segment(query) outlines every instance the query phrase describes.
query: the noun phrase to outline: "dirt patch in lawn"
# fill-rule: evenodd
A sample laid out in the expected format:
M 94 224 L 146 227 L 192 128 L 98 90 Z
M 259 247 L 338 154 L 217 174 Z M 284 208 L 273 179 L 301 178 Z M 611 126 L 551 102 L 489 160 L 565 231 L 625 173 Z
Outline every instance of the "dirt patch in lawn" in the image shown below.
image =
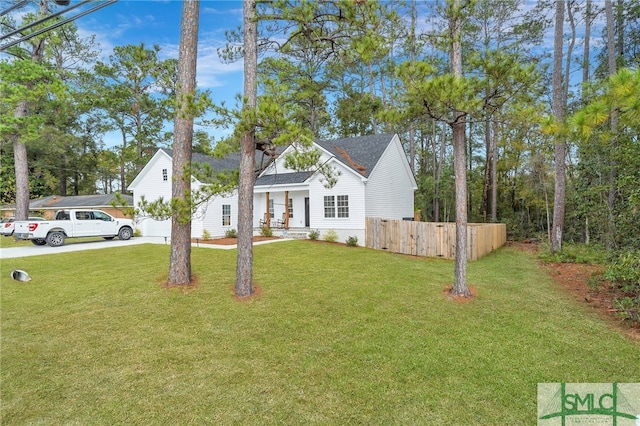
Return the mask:
M 451 294 L 452 285 L 451 285 L 444 288 L 442 293 L 445 298 L 459 303 L 467 303 L 473 301 L 477 296 L 477 290 L 475 286 L 469 285 L 468 286 L 471 295 L 467 297 Z
M 608 282 L 596 279 L 605 270 L 603 265 L 567 263 L 552 263 L 540 262 L 541 267 L 548 271 L 557 285 L 565 292 L 580 303 L 597 312 L 599 316 L 624 333 L 636 340 L 640 340 L 640 324 L 632 325 L 627 321 L 619 319 L 618 313 L 614 306 L 614 300 L 622 295 L 613 290 Z M 506 245 L 537 255 L 540 247 L 535 243 L 528 243 L 510 242 Z M 598 282 L 597 288 L 593 286 L 592 282 Z
M 202 239 L 192 239 L 192 243 L 204 244 L 225 245 L 234 245 L 238 244 L 238 238 L 230 238 L 224 237 L 226 238 L 217 238 L 204 240 Z M 280 239 L 278 237 L 253 236 L 253 243 L 262 241 L 275 240 Z

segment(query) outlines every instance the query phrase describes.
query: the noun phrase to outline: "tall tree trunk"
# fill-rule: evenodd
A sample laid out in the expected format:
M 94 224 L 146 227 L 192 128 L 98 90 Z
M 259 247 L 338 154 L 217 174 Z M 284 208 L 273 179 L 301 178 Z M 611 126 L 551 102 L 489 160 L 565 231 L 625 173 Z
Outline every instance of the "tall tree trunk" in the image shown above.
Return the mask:
M 252 275 L 253 255 L 252 245 L 253 229 L 253 198 L 255 158 L 255 132 L 253 128 L 242 137 L 241 143 L 238 197 L 238 254 L 237 259 L 236 296 L 241 297 L 248 297 L 254 292 Z M 255 110 L 257 102 L 257 28 L 256 5 L 255 0 L 243 0 L 244 28 L 244 108 L 251 111 Z
M 589 81 L 590 77 L 590 38 L 592 15 L 592 0 L 586 0 L 585 21 L 584 41 L 583 58 L 583 72 L 582 81 L 583 85 L 582 94 L 582 98 L 583 104 L 586 100 L 584 90 L 585 84 Z
M 18 134 L 15 134 L 13 141 L 13 147 L 16 181 L 16 207 L 15 216 L 16 220 L 27 220 L 29 209 L 30 194 L 29 181 L 28 159 L 26 145 L 22 143 Z M 14 112 L 14 116 L 19 119 L 26 117 L 28 113 L 28 102 L 21 101 Z
M 451 125 L 453 134 L 454 162 L 456 208 L 456 236 L 455 259 L 455 278 L 451 293 L 458 296 L 470 297 L 471 293 L 466 283 L 467 267 L 467 203 L 466 160 L 466 137 L 465 114 L 457 110 L 453 110 L 453 121 Z M 451 48 L 451 68 L 453 76 L 458 79 L 462 78 L 462 51 L 461 34 L 462 18 L 459 0 L 452 0 L 452 15 L 450 19 L 452 43 Z
M 199 18 L 199 0 L 184 0 L 182 7 L 181 35 L 177 75 L 177 97 L 179 104 L 174 126 L 173 174 L 172 197 L 183 207 L 172 215 L 170 264 L 168 281 L 169 285 L 189 285 L 191 280 L 191 163 L 193 132 L 193 118 L 192 107 L 193 97 L 195 93 Z
M 411 14 L 410 37 L 410 60 L 412 64 L 415 62 L 416 50 L 416 23 L 417 17 L 416 0 L 411 0 Z M 415 126 L 412 121 L 409 128 L 409 156 L 410 168 L 415 177 L 415 160 L 416 156 L 415 149 Z M 435 150 L 434 155 L 435 157 Z
M 498 187 L 497 172 L 498 150 L 498 123 L 494 121 L 492 124 L 493 129 L 491 141 L 491 173 L 490 177 L 491 183 L 491 222 L 496 224 L 497 220 L 497 201 Z
M 484 221 L 486 222 L 488 218 L 490 210 L 491 179 L 491 168 L 492 164 L 491 157 L 491 126 L 488 118 L 484 123 L 485 151 L 485 164 L 483 184 L 482 203 L 482 211 L 481 211 Z
M 615 216 L 615 201 L 617 190 L 616 180 L 617 178 L 617 165 L 615 159 L 615 152 L 617 149 L 617 140 L 618 112 L 614 110 L 611 114 L 610 123 L 612 138 L 610 143 L 609 156 L 609 165 L 608 188 L 607 204 L 608 212 L 607 216 L 606 243 L 608 248 L 615 248 L 616 231 Z M 615 37 L 616 24 L 619 25 L 618 32 L 620 35 L 622 25 L 619 20 L 614 21 L 613 5 L 611 0 L 605 0 L 605 12 L 606 16 L 608 75 L 614 75 L 617 71 Z
M 554 253 L 562 250 L 562 244 L 565 208 L 566 176 L 566 166 L 565 161 L 566 149 L 565 142 L 560 135 L 556 135 L 554 155 L 555 161 L 555 186 L 551 243 L 551 252 Z M 554 43 L 554 51 L 552 80 L 553 96 L 553 109 L 555 118 L 558 123 L 562 123 L 564 119 L 564 97 L 562 72 L 563 54 L 563 44 L 564 0 L 556 0 L 556 13 Z
M 573 50 L 575 45 L 576 33 L 576 27 L 572 6 L 573 1 L 570 0 L 567 4 L 567 14 L 570 25 L 571 30 L 571 34 L 569 44 L 567 50 L 565 66 L 565 72 L 563 78 L 564 82 L 563 83 L 564 92 L 563 93 L 563 105 L 567 105 L 569 86 L 569 80 L 571 73 L 571 67 Z
M 16 220 L 27 220 L 29 211 L 30 192 L 29 183 L 29 173 L 27 151 L 26 145 L 21 140 L 20 135 L 16 133 L 13 139 L 14 165 L 16 180 L 16 207 L 15 216 Z M 32 62 L 41 63 L 45 45 L 45 39 L 41 38 L 33 47 L 31 58 Z M 29 104 L 27 100 L 19 102 L 14 112 L 14 117 L 19 120 L 25 117 L 29 114 Z M 48 14 L 48 4 L 47 0 L 40 0 L 39 5 L 39 18 Z

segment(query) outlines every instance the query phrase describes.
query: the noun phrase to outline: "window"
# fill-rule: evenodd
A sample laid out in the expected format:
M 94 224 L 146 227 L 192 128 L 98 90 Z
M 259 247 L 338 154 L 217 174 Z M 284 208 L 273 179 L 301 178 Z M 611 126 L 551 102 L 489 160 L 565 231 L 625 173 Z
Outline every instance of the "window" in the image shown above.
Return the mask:
M 331 218 L 335 217 L 335 200 L 334 196 L 324 196 L 324 217 L 327 218 Z
M 168 179 L 168 170 L 166 169 L 162 169 L 162 175 L 163 181 L 167 181 Z
M 93 218 L 93 216 L 91 212 L 83 211 L 77 211 L 75 212 L 76 220 L 92 220 Z
M 270 218 L 274 218 L 275 217 L 274 210 L 274 201 L 273 199 L 269 199 L 269 212 Z
M 288 216 L 289 218 L 293 218 L 293 199 L 290 198 L 288 201 Z
M 222 225 L 225 226 L 230 226 L 231 224 L 231 205 L 225 204 L 223 205 L 222 206 Z
M 339 195 L 337 196 L 324 196 L 324 217 L 327 218 L 349 218 L 349 212 L 348 195 Z M 337 199 L 337 207 L 336 204 L 336 197 Z
M 97 212 L 93 212 L 93 215 L 95 220 L 110 221 L 112 220 L 111 216 L 107 215 L 107 214 L 102 212 L 96 211 Z
M 337 217 L 340 218 L 348 218 L 349 216 L 349 212 L 348 195 L 338 195 L 337 198 Z

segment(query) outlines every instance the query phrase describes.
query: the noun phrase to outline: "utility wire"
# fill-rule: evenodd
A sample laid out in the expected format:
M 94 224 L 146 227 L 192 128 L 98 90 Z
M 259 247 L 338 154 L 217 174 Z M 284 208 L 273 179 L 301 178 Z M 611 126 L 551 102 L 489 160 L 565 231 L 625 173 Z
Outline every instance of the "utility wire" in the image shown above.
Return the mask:
M 15 40 L 0 46 L 0 51 L 3 51 L 21 42 L 41 34 L 59 27 L 95 11 L 112 4 L 119 0 L 109 0 L 109 1 L 82 12 L 72 17 L 63 20 Z M 57 13 L 39 21 L 46 21 L 46 20 L 59 15 L 61 13 Z M 35 24 L 31 24 L 26 27 L 22 28 L 16 31 L 21 31 L 34 25 Z M 92 0 L 85 0 L 81 5 Z M 69 10 L 69 8 L 62 11 L 63 13 Z M 71 7 L 74 8 L 80 5 L 78 5 Z
M 16 9 L 18 9 L 24 6 L 29 3 L 29 0 L 22 0 L 22 1 L 12 6 L 7 9 L 0 12 L 0 17 L 1 17 Z

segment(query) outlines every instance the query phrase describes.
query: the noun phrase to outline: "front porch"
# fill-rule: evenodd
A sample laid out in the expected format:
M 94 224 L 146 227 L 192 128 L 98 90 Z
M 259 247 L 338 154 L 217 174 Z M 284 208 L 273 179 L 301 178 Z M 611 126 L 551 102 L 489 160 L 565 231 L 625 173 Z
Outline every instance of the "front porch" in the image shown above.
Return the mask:
M 309 193 L 307 189 L 291 190 L 279 190 L 269 187 L 270 191 L 256 191 L 254 199 L 254 227 L 259 229 L 265 227 L 271 228 L 274 234 L 282 235 L 284 233 L 308 233 L 310 228 L 309 205 Z
M 282 227 L 278 228 L 270 227 L 273 236 L 284 239 L 307 239 L 311 230 L 310 228 L 306 227 L 290 227 L 289 229 Z M 254 235 L 261 235 L 261 227 L 256 227 L 258 228 L 254 228 Z

